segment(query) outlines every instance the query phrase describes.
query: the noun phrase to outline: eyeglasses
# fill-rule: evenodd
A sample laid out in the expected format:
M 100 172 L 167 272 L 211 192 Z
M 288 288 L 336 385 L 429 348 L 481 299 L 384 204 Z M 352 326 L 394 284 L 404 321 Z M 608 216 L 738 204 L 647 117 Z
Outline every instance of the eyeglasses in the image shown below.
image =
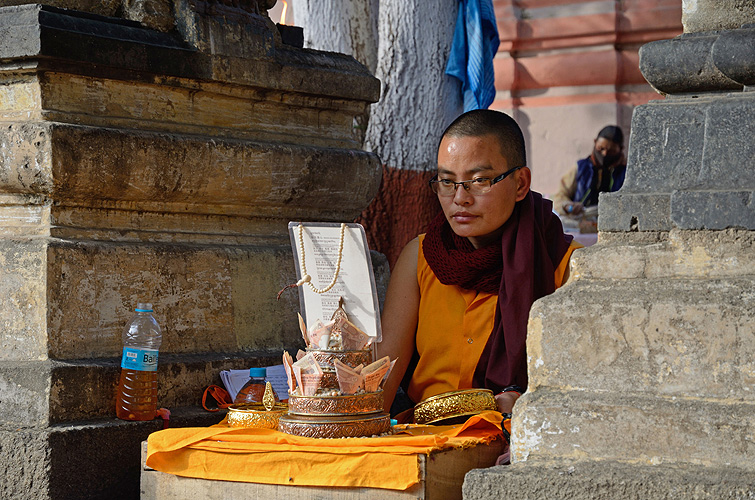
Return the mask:
M 457 182 L 449 179 L 438 179 L 437 173 L 428 183 L 435 194 L 444 197 L 450 197 L 455 196 L 457 186 L 461 186 L 469 193 L 473 195 L 483 195 L 489 192 L 493 185 L 503 180 L 514 172 L 525 166 L 519 166 L 511 169 L 492 179 L 482 177 L 464 181 Z

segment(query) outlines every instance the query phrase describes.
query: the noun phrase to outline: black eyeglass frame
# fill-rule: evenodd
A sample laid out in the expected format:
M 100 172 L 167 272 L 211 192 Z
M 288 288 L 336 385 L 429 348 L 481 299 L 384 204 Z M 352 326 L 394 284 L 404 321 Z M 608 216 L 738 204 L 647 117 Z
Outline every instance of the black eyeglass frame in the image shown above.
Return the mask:
M 490 189 L 497 183 L 503 180 L 516 171 L 526 166 L 518 166 L 512 168 L 490 180 Z M 453 193 L 455 194 L 457 190 L 457 186 L 461 185 L 469 193 L 470 185 L 478 179 L 472 179 L 464 181 L 453 181 L 449 179 L 445 179 L 442 181 L 453 183 L 454 187 Z M 430 188 L 432 189 L 434 193 L 438 194 L 437 188 L 433 186 L 443 182 L 438 178 L 438 174 L 435 174 L 432 179 L 430 179 L 428 183 Z

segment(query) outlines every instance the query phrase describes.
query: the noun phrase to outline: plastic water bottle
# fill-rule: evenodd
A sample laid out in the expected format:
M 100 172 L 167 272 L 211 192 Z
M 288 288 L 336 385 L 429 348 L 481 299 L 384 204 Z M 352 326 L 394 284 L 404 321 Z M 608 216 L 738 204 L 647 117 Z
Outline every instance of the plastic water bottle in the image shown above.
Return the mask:
M 250 380 L 246 382 L 239 391 L 234 400 L 234 405 L 253 403 L 262 403 L 266 384 L 265 380 L 266 374 L 266 370 L 263 366 L 259 368 L 250 368 Z M 277 394 L 275 395 L 276 403 L 278 400 Z
M 135 309 L 136 313 L 123 331 L 123 353 L 121 363 L 122 368 L 116 403 L 116 414 L 118 418 L 125 420 L 136 420 L 141 421 L 154 419 L 157 415 L 157 375 L 158 353 L 162 340 L 161 329 L 152 314 L 152 303 L 139 303 Z

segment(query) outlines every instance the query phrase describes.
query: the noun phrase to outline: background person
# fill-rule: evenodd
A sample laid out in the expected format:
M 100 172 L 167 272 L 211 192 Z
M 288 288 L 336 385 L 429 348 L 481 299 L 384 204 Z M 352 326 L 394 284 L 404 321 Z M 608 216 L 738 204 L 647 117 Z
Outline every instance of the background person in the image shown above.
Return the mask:
M 617 126 L 605 126 L 594 141 L 594 149 L 590 156 L 581 160 L 562 177 L 559 190 L 553 197 L 553 204 L 560 215 L 577 215 L 583 212 L 585 207 L 597 206 L 599 192 L 616 192 L 623 184 L 626 171 L 626 161 L 623 150 L 624 135 L 621 129 Z

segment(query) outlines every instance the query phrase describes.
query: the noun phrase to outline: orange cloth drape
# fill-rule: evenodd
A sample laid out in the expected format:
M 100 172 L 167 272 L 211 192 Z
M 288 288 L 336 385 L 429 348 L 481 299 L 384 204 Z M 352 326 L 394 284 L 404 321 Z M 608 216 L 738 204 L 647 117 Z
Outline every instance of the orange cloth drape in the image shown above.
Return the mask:
M 487 443 L 502 437 L 500 412 L 489 411 L 473 417 L 463 424 L 452 426 L 397 426 L 402 432 L 389 436 L 372 438 L 318 439 L 299 437 L 267 429 L 238 429 L 227 426 L 224 422 L 207 428 L 176 428 L 159 431 L 149 435 L 146 465 L 158 471 L 186 477 L 271 484 L 317 486 L 366 487 L 404 490 L 419 482 L 417 456 L 441 449 L 466 447 Z

